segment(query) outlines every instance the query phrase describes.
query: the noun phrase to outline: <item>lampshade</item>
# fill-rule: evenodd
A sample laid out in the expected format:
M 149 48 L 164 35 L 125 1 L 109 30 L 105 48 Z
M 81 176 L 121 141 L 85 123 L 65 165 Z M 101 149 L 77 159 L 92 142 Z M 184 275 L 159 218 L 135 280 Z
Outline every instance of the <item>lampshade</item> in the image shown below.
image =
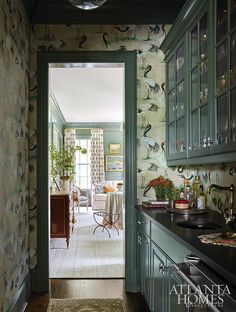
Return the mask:
M 107 0 L 69 0 L 70 3 L 76 7 L 81 9 L 88 10 L 94 9 L 104 4 Z

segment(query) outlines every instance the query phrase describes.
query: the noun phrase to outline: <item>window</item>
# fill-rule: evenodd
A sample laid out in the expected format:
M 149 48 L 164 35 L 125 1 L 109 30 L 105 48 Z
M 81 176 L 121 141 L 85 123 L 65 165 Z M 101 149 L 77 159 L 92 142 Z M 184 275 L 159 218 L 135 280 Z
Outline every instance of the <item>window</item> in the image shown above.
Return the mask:
M 83 154 L 78 151 L 76 153 L 76 171 L 75 184 L 79 186 L 82 189 L 91 189 L 91 146 L 90 142 L 91 143 L 90 139 L 77 139 L 76 141 L 76 145 L 78 145 L 82 147 L 87 149 L 87 154 Z

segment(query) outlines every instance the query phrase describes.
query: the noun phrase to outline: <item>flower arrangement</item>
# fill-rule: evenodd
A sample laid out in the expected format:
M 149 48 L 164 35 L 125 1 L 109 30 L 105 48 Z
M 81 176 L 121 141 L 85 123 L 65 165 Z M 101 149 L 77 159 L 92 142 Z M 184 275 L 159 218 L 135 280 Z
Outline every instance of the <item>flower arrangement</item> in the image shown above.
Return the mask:
M 162 176 L 160 176 L 154 179 L 149 182 L 148 186 L 154 188 L 157 200 L 166 200 L 166 199 L 170 200 L 178 198 L 179 192 L 180 191 L 176 188 L 171 180 Z

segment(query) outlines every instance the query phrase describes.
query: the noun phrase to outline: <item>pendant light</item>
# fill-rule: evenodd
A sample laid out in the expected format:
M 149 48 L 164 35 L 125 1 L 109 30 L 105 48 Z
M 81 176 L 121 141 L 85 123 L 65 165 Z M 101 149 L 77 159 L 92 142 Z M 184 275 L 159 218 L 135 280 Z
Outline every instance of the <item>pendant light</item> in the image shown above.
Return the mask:
M 104 4 L 107 0 L 69 0 L 70 3 L 74 6 L 81 9 L 86 10 L 91 10 L 99 7 Z

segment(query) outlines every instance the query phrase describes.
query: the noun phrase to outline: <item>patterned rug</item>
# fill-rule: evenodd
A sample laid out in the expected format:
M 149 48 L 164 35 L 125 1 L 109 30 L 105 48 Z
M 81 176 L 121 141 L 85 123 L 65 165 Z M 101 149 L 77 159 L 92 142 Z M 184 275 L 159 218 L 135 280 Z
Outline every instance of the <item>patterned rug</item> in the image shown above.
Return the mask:
M 123 307 L 123 301 L 120 299 L 50 299 L 49 306 L 47 312 L 58 312 L 62 311 L 63 312 L 123 312 L 125 311 Z
M 80 214 L 76 213 L 76 217 L 77 223 L 75 224 L 74 231 L 71 235 L 69 247 L 67 250 L 66 245 L 66 240 L 63 238 L 55 238 L 50 240 L 50 278 L 124 278 L 124 257 L 123 230 L 119 230 L 119 237 L 114 229 L 110 230 L 111 236 L 110 239 L 106 231 L 102 232 L 102 228 L 98 228 L 95 234 L 92 234 L 96 224 L 93 218 L 93 212 L 90 206 L 88 213 L 85 207 L 81 207 Z

